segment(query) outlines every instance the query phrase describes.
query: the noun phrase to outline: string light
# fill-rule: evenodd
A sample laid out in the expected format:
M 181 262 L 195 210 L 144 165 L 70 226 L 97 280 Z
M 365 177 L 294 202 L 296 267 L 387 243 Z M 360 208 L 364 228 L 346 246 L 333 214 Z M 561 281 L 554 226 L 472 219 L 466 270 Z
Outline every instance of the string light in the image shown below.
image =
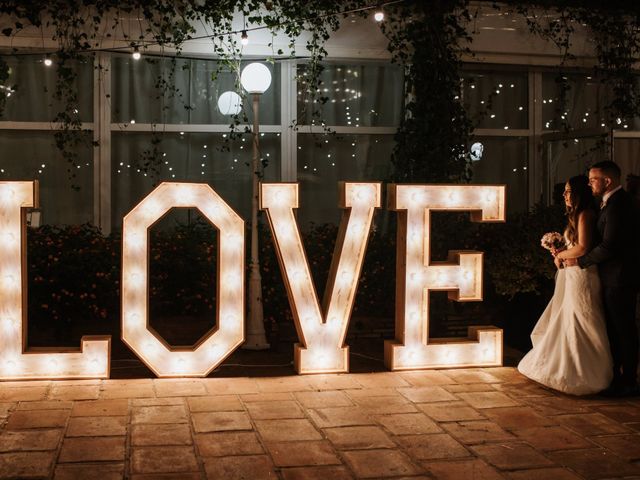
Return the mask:
M 384 12 L 382 8 L 382 6 L 378 6 L 378 8 L 376 12 L 374 13 L 374 17 L 375 21 L 380 22 L 384 20 Z
M 52 66 L 53 63 L 51 59 L 48 54 L 46 56 L 45 54 L 44 65 L 48 67 Z
M 133 59 L 135 60 L 139 60 L 141 57 L 141 55 L 139 51 L 138 46 L 134 46 L 134 50 L 132 54 Z
M 247 32 L 246 30 L 243 30 L 241 36 L 241 44 L 244 45 L 248 45 L 249 41 L 248 37 Z

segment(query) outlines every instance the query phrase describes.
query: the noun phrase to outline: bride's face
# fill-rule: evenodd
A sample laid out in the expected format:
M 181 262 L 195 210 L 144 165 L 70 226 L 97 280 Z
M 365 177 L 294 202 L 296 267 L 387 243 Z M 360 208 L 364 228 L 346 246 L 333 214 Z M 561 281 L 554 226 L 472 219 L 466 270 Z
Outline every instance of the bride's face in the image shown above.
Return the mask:
M 569 183 L 568 182 L 565 184 L 565 188 L 563 194 L 564 200 L 566 207 L 570 207 L 572 206 L 571 201 L 571 188 Z

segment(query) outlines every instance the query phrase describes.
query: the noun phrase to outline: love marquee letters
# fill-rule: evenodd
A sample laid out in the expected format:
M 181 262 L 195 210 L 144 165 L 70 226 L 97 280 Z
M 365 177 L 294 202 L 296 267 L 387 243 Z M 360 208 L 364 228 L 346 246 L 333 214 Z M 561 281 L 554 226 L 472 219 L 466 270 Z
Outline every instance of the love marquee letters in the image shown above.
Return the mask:
M 202 377 L 211 372 L 244 341 L 244 240 L 244 222 L 211 187 L 205 184 L 181 183 L 162 183 L 126 215 L 123 221 L 122 272 L 122 339 L 158 377 Z M 396 296 L 396 339 L 385 343 L 385 364 L 392 370 L 472 366 L 497 366 L 502 364 L 502 331 L 494 327 L 470 327 L 468 339 L 430 339 L 428 334 L 429 318 L 429 290 L 447 290 L 450 298 L 457 301 L 478 301 L 482 299 L 482 252 L 450 251 L 447 262 L 430 262 L 430 212 L 438 210 L 471 211 L 471 221 L 496 222 L 505 220 L 505 186 L 471 185 L 388 185 L 389 208 L 399 213 Z M 294 346 L 294 365 L 299 374 L 349 372 L 349 354 L 345 339 L 374 212 L 381 204 L 381 183 L 340 183 L 340 207 L 344 210 L 323 302 L 319 303 L 294 212 L 298 205 L 298 185 L 294 183 L 264 183 L 260 189 L 260 204 L 269 219 L 300 342 Z M 216 326 L 192 348 L 174 348 L 148 327 L 148 229 L 171 209 L 178 207 L 196 208 L 219 230 Z M 38 207 L 38 183 L 26 181 L 0 182 L 0 379 L 108 378 L 110 365 L 110 336 L 84 336 L 78 350 L 27 349 L 26 274 L 26 208 Z

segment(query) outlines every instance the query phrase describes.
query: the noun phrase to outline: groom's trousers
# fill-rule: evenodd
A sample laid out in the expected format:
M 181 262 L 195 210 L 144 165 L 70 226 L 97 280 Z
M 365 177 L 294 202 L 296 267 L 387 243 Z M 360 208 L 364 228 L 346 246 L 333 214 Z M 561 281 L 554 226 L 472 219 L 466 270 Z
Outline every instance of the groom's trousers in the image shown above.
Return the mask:
M 623 286 L 609 287 L 603 286 L 603 299 L 608 334 L 614 366 L 614 382 L 619 382 L 627 386 L 635 386 L 637 381 L 638 351 L 638 336 L 635 317 L 636 299 L 637 290 L 631 286 Z

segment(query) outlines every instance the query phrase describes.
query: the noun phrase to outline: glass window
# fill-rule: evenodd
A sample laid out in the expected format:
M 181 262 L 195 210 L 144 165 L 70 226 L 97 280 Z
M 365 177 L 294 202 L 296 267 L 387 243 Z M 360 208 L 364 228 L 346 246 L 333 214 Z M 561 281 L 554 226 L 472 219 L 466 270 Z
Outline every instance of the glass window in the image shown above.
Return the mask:
M 112 121 L 119 123 L 127 123 L 133 120 L 138 123 L 203 124 L 230 124 L 230 118 L 220 113 L 217 107 L 217 101 L 220 95 L 227 91 L 238 91 L 235 84 L 237 76 L 230 68 L 224 66 L 213 81 L 219 63 L 212 60 L 156 57 L 145 55 L 139 60 L 135 60 L 129 55 L 113 55 L 112 59 L 112 90 L 113 96 Z M 280 65 L 265 63 L 272 73 L 272 81 L 269 88 L 260 98 L 260 123 L 272 125 L 280 124 Z M 252 122 L 252 110 L 249 95 L 243 109 Z
M 395 143 L 392 135 L 337 135 L 326 138 L 309 134 L 298 134 L 298 154 L 297 177 L 300 184 L 300 203 L 299 214 L 300 224 L 303 228 L 312 222 L 317 224 L 328 223 L 338 224 L 343 210 L 338 208 L 338 181 L 387 181 L 391 174 L 391 154 Z
M 14 180 L 29 181 L 35 180 L 39 181 L 40 213 L 39 224 L 79 224 L 91 222 L 93 217 L 93 170 L 91 136 L 78 151 L 78 166 L 72 170 L 74 177 L 70 178 L 70 165 L 61 155 L 55 146 L 54 138 L 52 132 L 34 131 L 0 131 L 0 149 L 2 153 L 2 161 L 0 165 L 0 181 Z M 34 218 L 34 225 L 39 222 Z
M 159 148 L 159 162 L 157 176 L 140 168 L 145 162 L 145 152 L 152 144 L 152 135 L 148 133 L 115 133 L 112 137 L 112 224 L 115 230 L 121 228 L 123 216 L 128 212 L 161 181 L 179 181 L 207 183 L 246 221 L 250 220 L 252 183 L 252 174 L 249 166 L 252 158 L 252 139 L 250 134 L 243 135 L 240 139 L 226 142 L 227 134 L 213 133 L 205 133 L 163 134 Z M 265 181 L 280 181 L 280 134 L 260 134 L 261 157 L 269 162 L 264 172 Z
M 528 78 L 526 73 L 465 72 L 462 79 L 462 92 L 464 105 L 476 128 L 497 129 L 528 129 Z
M 574 175 L 587 174 L 590 165 L 607 157 L 606 137 L 602 136 L 562 139 L 545 142 L 545 156 L 546 154 L 548 174 L 548 197 L 554 203 L 563 203 L 562 196 L 562 190 L 567 180 Z
M 11 89 L 1 120 L 29 122 L 50 122 L 65 107 L 61 102 L 54 99 L 54 94 L 56 90 L 57 73 L 55 57 L 51 57 L 53 61 L 52 67 L 44 66 L 44 55 L 3 56 L 9 67 L 9 77 L 5 82 L 4 87 Z M 78 75 L 72 87 L 78 96 L 77 110 L 82 122 L 93 122 L 93 57 L 87 56 L 75 61 L 69 61 Z
M 527 149 L 528 143 L 526 137 L 475 137 L 470 152 L 472 163 L 472 184 L 491 184 L 498 185 L 505 184 L 507 188 L 507 213 L 514 213 L 528 211 L 528 184 L 529 178 Z
M 590 76 L 582 75 L 560 76 L 550 73 L 545 73 L 542 78 L 542 112 L 543 128 L 547 130 L 563 130 L 567 125 L 572 129 L 602 128 L 606 115 L 604 108 L 610 100 L 606 88 L 598 81 Z M 620 129 L 624 128 L 621 122 Z M 564 93 L 564 103 L 562 98 Z
M 343 65 L 329 64 L 325 65 L 320 77 L 321 82 L 319 95 L 326 98 L 326 102 L 322 105 L 322 119 L 327 125 L 340 126 L 399 126 L 403 109 L 403 72 L 400 67 L 388 64 L 377 64 Z M 299 65 L 298 70 L 299 79 L 298 86 L 298 124 L 310 124 L 312 108 L 308 106 L 309 99 L 305 98 L 304 91 L 308 88 L 304 80 L 306 74 L 304 65 Z

